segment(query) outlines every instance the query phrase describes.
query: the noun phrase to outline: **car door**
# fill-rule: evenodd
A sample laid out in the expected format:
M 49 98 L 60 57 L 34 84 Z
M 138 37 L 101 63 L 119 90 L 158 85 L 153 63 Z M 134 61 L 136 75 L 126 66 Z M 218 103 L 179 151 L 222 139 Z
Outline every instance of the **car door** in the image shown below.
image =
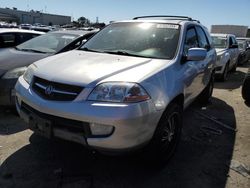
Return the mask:
M 199 76 L 201 69 L 201 63 L 197 61 L 186 61 L 186 59 L 184 65 L 183 63 L 184 74 L 183 76 L 185 88 L 184 95 L 186 103 L 190 103 L 200 92 L 201 88 L 201 76 Z M 184 45 L 184 49 L 183 53 L 184 57 L 186 57 L 190 48 L 197 48 L 199 47 L 197 35 L 196 31 L 194 26 L 190 27 L 189 27 L 186 32 Z
M 199 67 L 199 75 L 201 83 L 201 88 L 205 88 L 208 83 L 210 80 L 214 62 L 216 57 L 215 56 L 215 51 L 211 46 L 210 42 L 209 41 L 209 35 L 207 34 L 206 33 L 204 29 L 199 26 L 196 26 L 197 35 L 198 39 L 199 47 L 202 48 L 206 49 L 207 53 L 207 55 L 204 61 L 200 62 Z

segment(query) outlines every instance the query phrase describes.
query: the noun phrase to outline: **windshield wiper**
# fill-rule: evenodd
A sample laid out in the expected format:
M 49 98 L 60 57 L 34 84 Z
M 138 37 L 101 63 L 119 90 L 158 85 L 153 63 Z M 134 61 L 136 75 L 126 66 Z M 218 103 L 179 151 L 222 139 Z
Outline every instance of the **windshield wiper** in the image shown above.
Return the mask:
M 23 48 L 24 49 L 18 48 L 16 46 L 16 50 L 23 51 L 31 52 L 40 53 L 47 53 L 45 52 L 33 49 Z
M 104 53 L 113 54 L 120 55 L 129 56 L 140 57 L 149 58 L 153 58 L 155 57 L 151 57 L 143 55 L 136 54 L 127 52 L 128 51 L 118 50 L 116 51 L 104 51 Z
M 104 51 L 93 50 L 95 49 L 90 49 L 86 47 L 78 49 L 80 50 L 92 52 L 104 53 L 102 52 Z

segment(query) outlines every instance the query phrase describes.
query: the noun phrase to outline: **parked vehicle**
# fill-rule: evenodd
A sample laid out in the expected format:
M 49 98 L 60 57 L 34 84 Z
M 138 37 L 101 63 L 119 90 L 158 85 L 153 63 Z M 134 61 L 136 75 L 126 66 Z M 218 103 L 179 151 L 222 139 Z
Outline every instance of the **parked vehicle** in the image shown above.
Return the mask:
M 243 64 L 249 60 L 250 60 L 250 42 L 245 38 L 238 38 L 235 40 L 237 40 L 239 47 L 240 52 L 238 60 L 238 64 Z
M 249 67 L 248 72 L 245 77 L 242 87 L 242 96 L 245 101 L 249 103 L 250 103 L 250 69 Z
M 127 21 L 115 22 L 104 28 L 77 50 L 47 58 L 30 65 L 24 75 L 20 77 L 16 85 L 17 97 L 16 107 L 21 117 L 29 123 L 30 129 L 46 137 L 54 136 L 79 143 L 99 151 L 112 152 L 128 151 L 142 147 L 147 156 L 156 157 L 163 160 L 169 158 L 175 149 L 181 133 L 183 110 L 200 95 L 201 102 L 207 102 L 212 94 L 213 88 L 213 76 L 216 58 L 216 51 L 211 45 L 212 40 L 206 28 L 196 21 L 188 17 L 162 16 L 137 17 Z
M 213 34 L 212 32 L 211 37 L 212 35 L 213 44 L 215 47 L 217 53 L 216 70 L 215 72 L 218 79 L 222 81 L 228 80 L 227 79 L 229 70 L 230 71 L 236 71 L 239 54 L 240 53 L 239 51 L 237 42 L 235 36 L 230 34 Z
M 61 31 L 51 32 L 41 36 L 34 38 L 19 45 L 14 48 L 6 49 L 0 51 L 0 105 L 15 105 L 14 95 L 15 97 L 14 87 L 17 80 L 19 76 L 23 74 L 29 65 L 34 62 L 49 56 L 68 51 L 74 49 L 78 47 L 87 39 L 93 35 L 95 31 L 90 32 L 86 31 L 72 31 L 69 30 L 65 31 Z
M 13 47 L 18 45 L 24 42 L 40 35 L 44 34 L 44 32 L 40 32 L 31 30 L 15 29 L 9 29 L 1 28 L 0 31 L 0 49 L 9 47 Z

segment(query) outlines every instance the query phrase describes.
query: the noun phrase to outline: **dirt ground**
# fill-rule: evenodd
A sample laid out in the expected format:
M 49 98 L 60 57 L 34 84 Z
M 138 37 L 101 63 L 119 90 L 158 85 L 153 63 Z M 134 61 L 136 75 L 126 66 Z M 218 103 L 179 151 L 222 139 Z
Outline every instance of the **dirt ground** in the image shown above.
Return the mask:
M 119 188 L 138 187 L 167 188 L 165 187 L 208 188 L 236 188 L 234 187 L 246 188 L 250 188 L 250 105 L 245 104 L 241 96 L 241 85 L 249 63 L 243 67 L 238 67 L 237 72 L 230 74 L 229 80 L 224 83 L 216 82 L 213 97 L 208 105 L 204 107 L 194 104 L 185 111 L 183 128 L 181 141 L 174 156 L 165 166 L 160 169 L 155 169 L 146 164 L 141 164 L 129 157 L 112 157 L 90 152 L 79 145 L 60 140 L 51 141 L 33 134 L 30 130 L 26 129 L 25 123 L 21 120 L 11 111 L 4 109 L 0 109 L 0 188 L 15 187 L 34 187 L 38 188 L 49 187 L 79 187 L 83 188 L 88 187 L 102 188 L 109 187 Z

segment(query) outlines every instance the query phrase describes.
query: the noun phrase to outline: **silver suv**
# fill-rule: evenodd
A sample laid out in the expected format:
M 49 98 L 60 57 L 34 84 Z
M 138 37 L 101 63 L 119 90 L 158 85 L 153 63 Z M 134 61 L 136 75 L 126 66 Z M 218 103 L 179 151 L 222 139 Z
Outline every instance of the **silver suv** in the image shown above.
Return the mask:
M 188 17 L 164 16 L 148 16 L 134 18 L 133 20 L 116 22 L 107 26 L 78 49 L 38 61 L 30 66 L 24 75 L 20 77 L 16 85 L 16 105 L 21 117 L 28 122 L 31 130 L 47 137 L 57 137 L 76 142 L 97 150 L 107 152 L 126 151 L 139 148 L 153 157 L 157 156 L 166 159 L 173 153 L 181 133 L 183 110 L 199 96 L 202 102 L 207 102 L 213 92 L 213 80 L 216 57 L 215 49 L 211 45 L 211 39 L 207 29 L 198 22 Z
M 238 59 L 240 52 L 238 48 L 238 44 L 236 40 L 235 35 L 229 34 L 216 34 L 212 33 L 211 36 L 212 36 L 213 44 L 216 50 L 217 54 L 216 71 L 215 73 L 217 78 L 221 80 L 222 81 L 226 81 L 228 76 L 228 72 L 232 70 L 232 71 L 236 71 L 237 66 L 238 62 Z

